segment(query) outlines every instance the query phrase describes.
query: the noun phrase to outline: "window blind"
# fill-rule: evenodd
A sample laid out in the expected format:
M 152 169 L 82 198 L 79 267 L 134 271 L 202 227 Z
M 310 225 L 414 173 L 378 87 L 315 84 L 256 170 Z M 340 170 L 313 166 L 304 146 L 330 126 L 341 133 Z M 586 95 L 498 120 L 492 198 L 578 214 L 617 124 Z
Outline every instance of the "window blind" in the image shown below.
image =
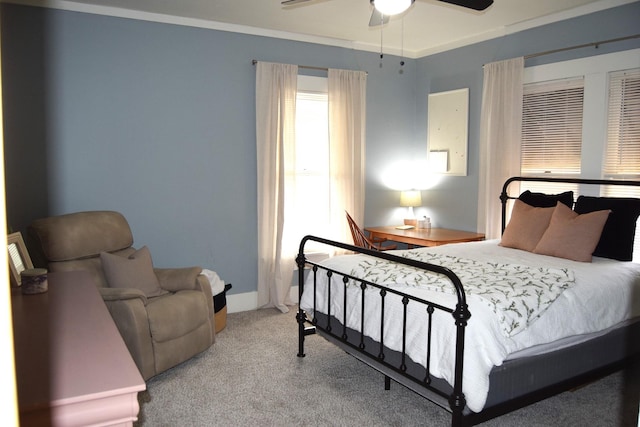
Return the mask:
M 530 84 L 524 86 L 522 129 L 521 170 L 522 175 L 542 175 L 551 176 L 580 174 L 581 164 L 582 128 L 584 92 L 584 78 L 575 78 L 563 80 Z
M 607 127 L 607 140 L 605 160 L 603 166 L 603 174 L 604 178 L 621 179 L 640 179 L 640 69 L 609 72 L 608 122 Z M 612 197 L 640 197 L 640 190 L 636 187 L 620 187 L 608 186 L 604 190 L 602 195 Z M 640 262 L 640 224 L 637 224 L 634 245 L 634 262 Z
M 634 69 L 609 73 L 608 125 L 607 130 L 607 146 L 603 174 L 605 178 L 640 178 L 640 69 Z

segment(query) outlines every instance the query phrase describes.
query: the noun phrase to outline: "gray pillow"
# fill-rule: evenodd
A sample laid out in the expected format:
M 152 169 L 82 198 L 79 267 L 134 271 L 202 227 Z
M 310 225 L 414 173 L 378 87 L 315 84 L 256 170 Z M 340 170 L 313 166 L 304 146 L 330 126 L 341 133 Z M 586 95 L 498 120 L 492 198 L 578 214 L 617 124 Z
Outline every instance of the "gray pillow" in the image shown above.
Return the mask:
M 153 270 L 153 265 L 149 249 L 144 246 L 129 256 L 125 257 L 104 252 L 99 253 L 108 285 L 112 288 L 133 288 L 141 290 L 148 297 L 152 297 L 162 295 L 168 292 L 161 288 L 158 280 Z

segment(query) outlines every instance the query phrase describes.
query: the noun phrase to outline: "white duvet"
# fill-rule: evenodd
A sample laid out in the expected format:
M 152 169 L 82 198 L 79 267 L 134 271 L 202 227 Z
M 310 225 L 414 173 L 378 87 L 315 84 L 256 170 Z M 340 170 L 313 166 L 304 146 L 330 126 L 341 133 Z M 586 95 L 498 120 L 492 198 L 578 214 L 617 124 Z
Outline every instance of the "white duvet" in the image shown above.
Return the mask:
M 527 266 L 569 270 L 576 282 L 563 290 L 542 314 L 521 331 L 510 336 L 505 335 L 497 315 L 482 297 L 467 292 L 467 301 L 471 315 L 466 329 L 463 389 L 469 409 L 477 413 L 484 407 L 489 387 L 489 373 L 494 366 L 498 366 L 515 353 L 573 336 L 589 334 L 607 329 L 623 321 L 640 315 L 640 264 L 593 257 L 593 263 L 582 263 L 499 246 L 496 240 L 417 249 L 481 262 L 499 262 Z M 452 383 L 454 376 L 455 326 L 451 314 L 435 310 L 432 337 L 431 374 Z M 407 355 L 416 362 L 426 366 L 427 314 L 423 307 L 409 303 L 408 308 L 409 321 L 407 325 Z M 384 343 L 388 347 L 399 352 L 402 348 L 402 307 L 399 297 L 388 294 L 385 303 L 385 330 Z M 375 340 L 380 340 L 380 293 L 372 290 L 366 292 L 364 334 Z M 409 285 L 391 285 L 395 289 L 454 309 L 457 300 L 454 295 Z M 360 287 L 348 286 L 347 326 L 359 331 L 361 322 Z M 359 264 L 371 258 L 365 255 L 343 255 L 323 261 L 323 265 L 348 274 Z M 343 286 L 341 277 L 333 277 L 331 291 L 331 314 L 343 322 Z M 318 274 L 316 305 L 319 311 L 327 313 L 326 274 Z M 313 275 L 309 274 L 300 305 L 307 312 L 313 311 Z M 398 256 L 409 251 L 391 251 Z

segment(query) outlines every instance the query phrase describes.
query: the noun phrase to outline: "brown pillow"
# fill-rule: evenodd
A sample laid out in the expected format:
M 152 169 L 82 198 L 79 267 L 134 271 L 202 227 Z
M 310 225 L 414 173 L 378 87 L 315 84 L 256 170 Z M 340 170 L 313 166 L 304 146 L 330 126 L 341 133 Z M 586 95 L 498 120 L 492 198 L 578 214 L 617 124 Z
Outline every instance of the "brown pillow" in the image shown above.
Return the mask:
M 100 256 L 102 264 L 109 287 L 116 288 L 133 288 L 141 290 L 148 297 L 152 297 L 161 295 L 168 292 L 161 288 L 158 279 L 154 272 L 150 251 L 145 245 L 127 258 L 122 256 L 112 254 L 105 252 L 101 252 Z
M 553 207 L 544 208 L 531 206 L 520 200 L 515 200 L 509 223 L 503 233 L 500 245 L 502 246 L 530 251 L 533 251 L 547 228 L 555 208 Z
M 602 210 L 580 215 L 561 203 L 557 203 L 548 228 L 535 248 L 534 253 L 542 254 L 584 262 L 591 262 L 593 253 L 597 245 L 610 212 L 610 210 Z

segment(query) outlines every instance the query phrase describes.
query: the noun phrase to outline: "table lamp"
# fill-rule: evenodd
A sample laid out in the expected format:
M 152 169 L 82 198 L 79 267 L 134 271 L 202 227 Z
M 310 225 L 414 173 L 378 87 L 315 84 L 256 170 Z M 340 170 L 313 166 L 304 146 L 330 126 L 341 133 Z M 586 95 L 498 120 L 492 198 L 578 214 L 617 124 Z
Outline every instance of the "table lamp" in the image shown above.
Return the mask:
M 417 226 L 417 219 L 416 219 L 413 211 L 413 207 L 421 206 L 421 192 L 418 190 L 410 190 L 406 191 L 402 191 L 400 197 L 400 206 L 404 207 L 408 207 L 408 212 L 406 217 L 404 220 L 404 225 L 408 225 Z

